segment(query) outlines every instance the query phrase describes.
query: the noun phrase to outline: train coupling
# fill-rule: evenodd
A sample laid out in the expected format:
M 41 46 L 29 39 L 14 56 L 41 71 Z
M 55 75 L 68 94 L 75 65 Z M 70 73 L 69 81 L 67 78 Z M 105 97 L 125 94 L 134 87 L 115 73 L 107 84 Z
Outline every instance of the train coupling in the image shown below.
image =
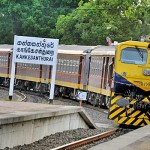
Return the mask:
M 149 111 L 150 113 L 150 103 L 142 101 L 141 102 L 135 103 L 133 105 L 134 110 L 139 110 L 144 112 L 147 111 L 145 112 Z

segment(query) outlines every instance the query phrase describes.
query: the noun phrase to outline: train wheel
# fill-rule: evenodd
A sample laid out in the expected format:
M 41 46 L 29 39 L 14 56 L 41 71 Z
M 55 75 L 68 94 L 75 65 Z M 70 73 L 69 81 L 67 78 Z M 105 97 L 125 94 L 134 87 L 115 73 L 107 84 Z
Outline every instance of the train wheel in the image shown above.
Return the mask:
M 102 95 L 100 95 L 99 104 L 100 108 L 106 108 L 106 96 Z
M 94 107 L 98 106 L 98 99 L 95 98 L 93 101 L 93 105 Z
M 94 93 L 90 93 L 88 94 L 88 98 L 87 98 L 89 103 L 94 106 L 96 106 L 96 97 Z
M 95 93 L 92 101 L 93 101 L 93 106 L 95 107 L 99 105 L 99 95 L 97 93 L 95 96 Z
M 102 108 L 102 106 L 104 102 L 104 97 L 101 95 L 100 94 L 99 103 L 100 108 Z

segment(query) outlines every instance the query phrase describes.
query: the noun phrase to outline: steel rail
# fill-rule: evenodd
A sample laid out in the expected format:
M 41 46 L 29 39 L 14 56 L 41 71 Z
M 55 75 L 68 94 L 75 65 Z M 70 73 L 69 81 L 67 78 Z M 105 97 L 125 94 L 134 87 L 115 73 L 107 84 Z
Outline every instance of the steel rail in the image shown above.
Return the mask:
M 89 109 L 92 109 L 96 111 L 98 111 L 105 114 L 108 114 L 108 111 L 105 109 L 97 107 L 95 107 L 89 104 L 84 104 L 81 106 Z M 69 103 L 71 103 L 72 100 L 74 102 L 76 106 L 79 106 L 79 102 L 77 102 L 73 100 L 69 99 L 68 101 L 68 99 L 66 100 L 65 98 L 61 98 L 61 100 L 59 99 L 61 101 Z M 39 94 L 32 91 L 26 91 L 26 94 L 31 94 L 32 95 L 39 96 Z M 53 102 L 50 102 L 49 97 L 45 95 L 42 96 L 48 101 L 46 102 L 51 103 Z M 23 101 L 25 102 L 28 100 L 26 99 Z M 21 93 L 23 94 L 22 91 Z
M 27 98 L 26 95 L 21 92 L 17 90 L 14 90 L 14 92 L 22 97 L 22 99 L 18 101 L 25 102 L 26 102 Z
M 21 99 L 18 101 L 25 102 L 27 98 L 26 95 L 21 92 L 17 90 L 14 90 L 14 94 L 15 93 L 20 96 L 21 96 Z M 10 90 L 9 89 L 8 87 L 0 86 L 0 89 L 6 90 Z
M 75 148 L 83 145 L 90 144 L 92 142 L 100 140 L 100 139 L 108 137 L 115 133 L 118 129 L 119 128 L 114 128 L 116 129 L 113 129 L 109 131 L 103 133 L 93 136 L 83 139 L 82 139 L 78 141 L 73 142 L 68 144 L 63 145 L 52 149 L 50 150 L 67 150 Z

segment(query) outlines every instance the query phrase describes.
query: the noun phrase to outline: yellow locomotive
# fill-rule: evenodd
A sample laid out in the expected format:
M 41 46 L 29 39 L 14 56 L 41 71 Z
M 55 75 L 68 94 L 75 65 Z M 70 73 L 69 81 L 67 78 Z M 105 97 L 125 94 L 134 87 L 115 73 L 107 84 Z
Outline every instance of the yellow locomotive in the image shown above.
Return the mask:
M 128 41 L 120 43 L 116 48 L 115 60 L 114 77 L 113 95 L 111 99 L 110 109 L 109 114 L 109 118 L 115 121 L 116 123 L 121 124 L 137 126 L 143 126 L 149 124 L 150 124 L 150 70 L 150 37 L 146 37 L 147 41 Z

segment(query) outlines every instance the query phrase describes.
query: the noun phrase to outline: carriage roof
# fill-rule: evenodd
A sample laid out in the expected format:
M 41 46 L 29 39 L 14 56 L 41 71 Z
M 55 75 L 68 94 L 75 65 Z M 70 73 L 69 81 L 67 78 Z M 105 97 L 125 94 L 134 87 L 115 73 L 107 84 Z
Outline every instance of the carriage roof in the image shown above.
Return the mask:
M 102 55 L 106 56 L 109 55 L 110 57 L 110 55 L 114 56 L 115 54 L 115 46 L 108 46 L 98 45 L 91 53 L 91 55 L 100 55 L 104 56 Z
M 84 53 L 88 52 L 92 52 L 91 51 L 93 48 L 93 46 L 89 46 L 75 45 L 59 45 L 58 48 L 58 53 L 67 54 L 83 54 L 84 56 Z M 13 45 L 2 44 L 4 45 L 0 45 L 0 52 L 11 52 L 13 48 Z
M 0 52 L 11 52 L 13 47 L 13 45 L 2 44 L 4 45 L 0 45 Z
M 89 46 L 75 45 L 59 45 L 58 49 L 58 53 L 73 54 L 83 54 L 84 55 L 86 53 L 90 53 L 94 47 L 95 46 Z
M 100 45 L 96 46 L 90 46 L 74 45 L 59 45 L 58 48 L 58 53 L 63 54 L 72 54 L 83 55 L 87 53 L 90 53 L 91 51 L 91 55 L 115 55 L 115 46 L 104 46 Z M 0 45 L 0 52 L 11 52 L 13 48 L 13 45 L 3 44 L 4 45 Z

